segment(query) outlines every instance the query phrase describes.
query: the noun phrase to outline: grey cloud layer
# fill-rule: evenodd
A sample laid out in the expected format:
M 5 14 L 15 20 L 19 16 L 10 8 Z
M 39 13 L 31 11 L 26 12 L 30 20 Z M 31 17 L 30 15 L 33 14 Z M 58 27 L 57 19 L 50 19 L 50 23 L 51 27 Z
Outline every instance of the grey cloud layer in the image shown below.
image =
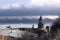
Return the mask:
M 60 15 L 60 0 L 0 0 L 0 16 L 19 16 L 24 15 L 22 16 L 27 15 L 58 15 L 56 14 Z
M 59 6 L 60 2 L 60 0 L 0 0 L 0 9 L 4 9 L 17 8 L 24 8 L 22 7 L 26 8 L 39 7 L 43 9 L 56 8 L 60 8 L 60 4 Z

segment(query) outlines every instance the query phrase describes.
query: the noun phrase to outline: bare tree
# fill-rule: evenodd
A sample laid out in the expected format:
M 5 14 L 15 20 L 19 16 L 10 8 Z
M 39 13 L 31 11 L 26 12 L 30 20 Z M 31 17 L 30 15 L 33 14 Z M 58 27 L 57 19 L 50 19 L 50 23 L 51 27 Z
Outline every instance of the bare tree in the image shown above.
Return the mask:
M 52 23 L 51 29 L 50 33 L 51 31 L 51 36 L 52 40 L 60 40 L 60 17 L 58 18 Z

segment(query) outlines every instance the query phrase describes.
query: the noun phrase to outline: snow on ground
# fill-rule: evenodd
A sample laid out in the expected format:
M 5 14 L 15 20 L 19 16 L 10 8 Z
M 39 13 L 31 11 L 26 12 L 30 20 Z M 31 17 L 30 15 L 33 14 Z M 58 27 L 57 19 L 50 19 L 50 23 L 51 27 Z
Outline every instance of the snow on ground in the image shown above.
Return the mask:
M 33 24 L 34 23 L 30 24 L 24 24 L 20 23 L 22 24 L 0 24 L 0 29 L 5 29 L 9 26 L 12 28 L 32 28 L 33 26 L 34 25 L 34 28 L 38 28 L 38 24 Z M 45 25 L 44 23 L 44 29 L 47 25 L 48 26 L 52 25 L 50 23 L 46 23 Z
M 3 35 L 15 37 L 22 37 L 22 35 L 24 35 L 25 33 L 29 34 L 25 31 L 23 31 L 16 29 L 13 28 L 32 28 L 32 26 L 33 24 L 0 24 L 0 35 Z M 10 26 L 13 30 L 12 30 L 6 27 Z M 33 27 L 37 28 L 37 26 L 38 25 L 34 24 L 36 26 Z
M 22 37 L 22 35 L 26 33 L 26 31 L 21 31 L 22 30 L 14 29 L 14 30 L 8 29 L 7 26 L 10 26 L 13 29 L 13 28 L 32 28 L 33 24 L 0 24 L 0 34 L 2 34 L 2 35 L 6 35 L 6 36 L 12 36 L 12 37 Z M 34 28 L 38 28 L 38 25 L 37 24 L 34 24 L 35 25 Z M 48 23 L 47 25 L 49 25 Z M 46 25 L 44 25 L 45 27 Z M 44 28 L 46 28 L 44 27 Z
M 3 29 L 5 30 L 0 30 L 0 35 L 11 36 L 12 37 L 21 38 L 26 35 L 27 36 L 32 35 L 30 34 L 35 35 L 35 33 L 31 33 L 27 31 L 23 31 L 16 29 L 12 30 L 10 29 Z
M 0 28 L 3 29 L 4 29 L 9 26 L 12 28 L 32 28 L 33 26 L 34 25 L 34 28 L 38 28 L 38 25 L 37 24 L 25 24 L 19 23 L 21 24 L 0 24 Z
M 22 31 L 17 29 L 13 30 L 9 29 L 6 30 L 5 28 L 4 30 L 0 30 L 0 35 L 10 36 L 13 37 L 18 37 L 22 38 L 22 34 L 24 37 L 24 34 L 28 34 L 27 31 Z

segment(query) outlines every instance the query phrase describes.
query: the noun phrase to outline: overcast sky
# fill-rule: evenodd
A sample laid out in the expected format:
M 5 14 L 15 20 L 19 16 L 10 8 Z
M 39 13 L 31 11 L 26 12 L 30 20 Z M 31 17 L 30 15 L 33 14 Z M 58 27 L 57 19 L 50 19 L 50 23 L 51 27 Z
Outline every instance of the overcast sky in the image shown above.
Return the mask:
M 39 8 L 37 7 L 45 9 L 54 8 L 60 8 L 60 0 L 0 0 L 0 9 L 7 9 L 16 8 L 14 9 L 19 8 L 35 8 L 33 7 Z
M 0 16 L 5 16 L 3 15 L 8 16 L 6 15 L 10 16 L 13 15 L 11 16 L 16 15 L 20 15 L 18 16 L 23 15 L 43 15 L 41 14 L 46 15 L 48 14 L 49 16 L 50 14 L 53 15 L 58 15 L 56 14 L 60 15 L 60 0 L 0 0 Z M 13 10 L 12 11 L 12 9 L 13 9 Z M 17 9 L 18 9 L 18 10 L 17 11 Z

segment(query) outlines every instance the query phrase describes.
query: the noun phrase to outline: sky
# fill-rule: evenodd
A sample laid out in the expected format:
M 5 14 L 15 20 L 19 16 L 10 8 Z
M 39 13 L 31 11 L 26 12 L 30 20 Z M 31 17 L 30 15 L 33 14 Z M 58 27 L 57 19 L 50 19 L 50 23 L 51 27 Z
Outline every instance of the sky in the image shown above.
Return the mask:
M 45 9 L 56 8 L 60 8 L 60 0 L 0 0 L 0 9 L 8 9 L 15 8 L 13 9 L 22 8 L 27 8 L 25 9 L 29 8 L 27 9 L 32 8 L 36 8 L 34 7 L 39 8 Z
M 51 15 L 49 14 L 55 15 L 53 14 L 58 15 L 56 14 L 60 15 L 60 0 L 0 0 L 0 16 L 3 15 L 37 15 L 38 13 L 38 15 L 42 14 L 46 15 L 44 14 L 48 14 Z M 18 10 L 17 11 L 17 9 L 18 9 Z M 4 11 L 1 11 L 2 10 Z

